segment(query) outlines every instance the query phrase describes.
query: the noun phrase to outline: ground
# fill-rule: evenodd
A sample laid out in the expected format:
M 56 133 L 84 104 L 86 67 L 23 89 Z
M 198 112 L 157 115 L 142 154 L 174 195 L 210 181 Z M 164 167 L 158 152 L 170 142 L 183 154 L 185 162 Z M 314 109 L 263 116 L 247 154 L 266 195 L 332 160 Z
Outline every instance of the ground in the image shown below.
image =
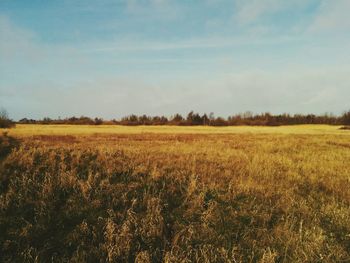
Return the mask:
M 350 132 L 337 126 L 311 125 L 272 127 L 217 127 L 140 126 L 136 127 L 116 126 L 22 125 L 18 125 L 0 139 L 0 233 L 0 253 L 4 262 L 106 262 L 342 262 L 350 262 Z

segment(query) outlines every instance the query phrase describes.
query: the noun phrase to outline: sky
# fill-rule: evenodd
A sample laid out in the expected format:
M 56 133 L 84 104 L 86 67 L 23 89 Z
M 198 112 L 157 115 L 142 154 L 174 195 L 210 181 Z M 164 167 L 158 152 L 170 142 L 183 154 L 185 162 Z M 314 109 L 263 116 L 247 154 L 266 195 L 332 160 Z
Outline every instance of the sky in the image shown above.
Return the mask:
M 350 7 L 350 0 L 142 0 L 0 0 L 0 107 L 5 108 L 13 119 L 30 118 L 84 116 L 112 119 L 132 114 L 164 115 L 170 116 L 176 113 L 185 114 L 192 110 L 201 113 L 214 112 L 216 116 L 227 116 L 246 111 L 280 113 L 309 113 L 322 114 L 327 112 L 338 114 L 350 109 Z

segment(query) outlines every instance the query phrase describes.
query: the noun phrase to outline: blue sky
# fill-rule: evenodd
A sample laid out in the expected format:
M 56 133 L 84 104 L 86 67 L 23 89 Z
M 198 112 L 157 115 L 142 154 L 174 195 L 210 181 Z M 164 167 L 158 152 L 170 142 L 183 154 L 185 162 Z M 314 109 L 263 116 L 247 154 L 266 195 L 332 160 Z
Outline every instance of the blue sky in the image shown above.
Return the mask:
M 34 118 L 81 115 L 117 118 L 133 113 L 154 115 L 159 114 L 171 115 L 177 112 L 184 114 L 192 110 L 200 112 L 212 112 L 224 116 L 245 111 L 281 113 L 320 113 L 331 112 L 339 114 L 350 108 L 350 21 L 348 14 L 350 0 L 197 0 L 98 0 L 50 0 L 0 0 L 0 106 L 6 108 L 12 118 L 17 119 L 25 117 Z

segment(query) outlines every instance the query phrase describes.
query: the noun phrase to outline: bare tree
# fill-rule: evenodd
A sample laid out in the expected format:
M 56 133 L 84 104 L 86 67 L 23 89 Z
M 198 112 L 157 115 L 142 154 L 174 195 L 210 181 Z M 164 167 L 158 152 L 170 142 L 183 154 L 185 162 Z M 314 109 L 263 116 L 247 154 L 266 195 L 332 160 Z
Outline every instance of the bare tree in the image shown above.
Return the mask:
M 0 108 L 0 128 L 9 128 L 14 126 L 14 124 L 9 118 L 8 112 L 3 108 Z

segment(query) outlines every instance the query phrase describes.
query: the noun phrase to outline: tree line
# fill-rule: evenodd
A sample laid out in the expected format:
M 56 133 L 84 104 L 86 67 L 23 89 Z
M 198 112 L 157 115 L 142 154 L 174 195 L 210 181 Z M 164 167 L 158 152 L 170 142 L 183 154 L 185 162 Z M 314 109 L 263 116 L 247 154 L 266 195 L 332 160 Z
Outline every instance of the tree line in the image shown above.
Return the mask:
M 15 124 L 9 117 L 8 112 L 4 109 L 0 108 L 0 128 L 10 128 L 14 126 L 15 126 Z
M 316 115 L 314 114 L 281 114 L 275 115 L 268 113 L 255 114 L 251 112 L 247 112 L 230 116 L 226 118 L 220 117 L 216 117 L 213 113 L 207 114 L 201 114 L 191 111 L 185 117 L 180 114 L 176 114 L 170 117 L 162 116 L 137 115 L 133 114 L 122 118 L 119 120 L 104 120 L 101 118 L 91 118 L 86 116 L 54 119 L 48 118 L 44 118 L 40 120 L 29 119 L 25 118 L 18 121 L 18 123 L 25 124 L 78 124 L 98 125 L 105 124 L 128 125 L 168 125 L 191 126 L 197 125 L 214 126 L 235 126 L 239 125 L 262 126 L 298 125 L 299 124 L 318 124 L 341 125 L 350 125 L 350 111 L 344 112 L 342 115 L 338 116 L 331 114 Z

